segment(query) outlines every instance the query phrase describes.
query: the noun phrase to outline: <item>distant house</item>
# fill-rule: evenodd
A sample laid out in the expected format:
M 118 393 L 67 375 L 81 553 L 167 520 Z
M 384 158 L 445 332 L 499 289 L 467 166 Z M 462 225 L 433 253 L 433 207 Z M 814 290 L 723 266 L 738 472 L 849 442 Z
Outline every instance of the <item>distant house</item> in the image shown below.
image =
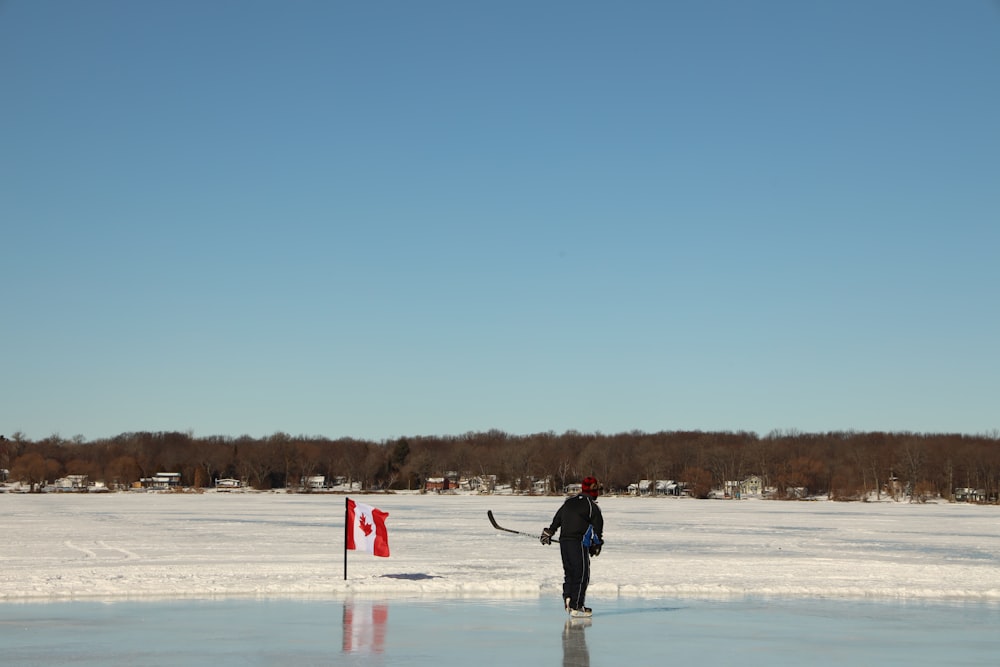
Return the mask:
M 650 480 L 646 479 L 641 479 L 637 482 L 633 482 L 628 485 L 628 492 L 630 496 L 642 496 L 649 495 L 649 491 L 651 484 Z
M 673 496 L 680 495 L 681 487 L 675 480 L 654 480 L 651 489 L 652 494 L 657 496 L 666 495 Z
M 447 477 L 433 477 L 426 479 L 424 487 L 425 491 L 430 491 L 439 492 L 449 490 L 452 486 L 451 480 Z
M 361 491 L 361 482 L 357 481 L 350 481 L 348 477 L 344 476 L 337 476 L 333 479 L 332 484 L 329 488 L 332 490 L 341 492 L 348 491 Z
M 954 494 L 956 502 L 967 502 L 971 503 L 980 502 L 985 502 L 987 499 L 987 494 L 985 489 L 976 489 L 965 487 L 960 488 L 956 488 Z
M 475 491 L 480 494 L 489 494 L 493 492 L 496 486 L 497 480 L 496 475 L 482 475 L 465 478 L 461 478 L 458 483 L 458 488 L 467 491 Z
M 167 490 L 179 487 L 181 480 L 181 473 L 169 472 L 159 472 L 150 477 L 140 479 L 140 487 L 152 490 Z
M 883 485 L 883 491 L 894 499 L 898 498 L 904 494 L 904 487 L 901 481 L 894 475 L 890 474 L 888 481 Z
M 762 495 L 763 491 L 763 482 L 762 478 L 756 475 L 751 475 L 741 482 L 740 491 L 742 497 L 758 497 Z
M 757 497 L 761 496 L 763 489 L 763 481 L 759 476 L 753 475 L 743 480 L 731 480 L 724 483 L 725 498 L 736 498 Z
M 653 480 L 643 479 L 636 483 L 632 483 L 628 487 L 629 494 L 643 496 L 654 495 L 658 496 L 662 495 L 675 496 L 680 495 L 681 491 L 681 487 L 675 480 Z
M 318 490 L 322 490 L 326 488 L 326 477 L 323 475 L 315 475 L 313 476 L 306 476 L 302 478 L 300 484 L 303 489 L 315 491 Z
M 545 477 L 547 478 L 533 480 L 531 490 L 532 494 L 544 495 L 548 494 L 553 485 L 550 477 Z
M 86 491 L 88 487 L 88 475 L 66 475 L 68 476 L 56 480 L 53 486 L 56 491 L 69 492 L 79 492 Z
M 215 479 L 215 488 L 219 491 L 224 491 L 243 490 L 243 483 L 240 479 L 230 478 Z

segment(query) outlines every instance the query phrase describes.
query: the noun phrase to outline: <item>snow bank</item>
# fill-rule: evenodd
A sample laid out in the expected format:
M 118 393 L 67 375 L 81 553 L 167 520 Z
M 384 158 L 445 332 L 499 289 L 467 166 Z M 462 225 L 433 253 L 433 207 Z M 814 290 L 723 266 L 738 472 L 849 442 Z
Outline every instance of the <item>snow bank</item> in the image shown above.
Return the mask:
M 562 575 L 557 546 L 544 547 L 535 539 L 494 530 L 485 515 L 490 508 L 503 526 L 535 534 L 548 523 L 562 499 L 401 494 L 356 496 L 387 512 L 391 556 L 387 560 L 349 551 L 344 581 L 344 496 L 271 493 L 118 494 L 1 495 L 4 535 L 0 547 L 0 601 L 91 598 L 276 597 L 528 596 L 559 595 Z M 1000 600 L 1000 508 L 946 504 L 719 501 L 665 498 L 602 498 L 607 546 L 593 564 L 591 595 L 651 597 L 759 596 Z

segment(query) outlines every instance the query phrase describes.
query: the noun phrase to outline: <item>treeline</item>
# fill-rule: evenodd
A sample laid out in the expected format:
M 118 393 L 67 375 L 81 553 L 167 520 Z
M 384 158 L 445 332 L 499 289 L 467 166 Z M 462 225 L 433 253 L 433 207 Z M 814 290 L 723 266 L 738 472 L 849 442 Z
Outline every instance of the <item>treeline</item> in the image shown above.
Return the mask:
M 183 486 L 210 487 L 217 478 L 236 477 L 256 489 L 297 487 L 303 478 L 318 475 L 360 483 L 363 489 L 420 489 L 428 478 L 452 472 L 465 476 L 495 475 L 498 483 L 511 485 L 515 491 L 530 492 L 535 480 L 549 479 L 556 493 L 586 475 L 595 474 L 609 489 L 621 491 L 641 479 L 683 481 L 694 495 L 704 497 L 728 483 L 756 475 L 779 497 L 797 496 L 804 492 L 845 500 L 866 498 L 873 494 L 904 494 L 914 499 L 951 498 L 956 488 L 978 489 L 994 503 L 1000 486 L 1000 434 L 970 435 L 896 432 L 773 432 L 763 437 L 751 432 L 634 432 L 615 434 L 569 432 L 518 435 L 492 430 L 453 436 L 417 436 L 377 442 L 349 438 L 334 439 L 278 433 L 262 438 L 213 436 L 200 437 L 178 432 L 134 432 L 89 442 L 80 437 L 68 440 L 55 436 L 32 442 L 18 432 L 0 441 L 0 468 L 9 469 L 9 480 L 38 485 L 73 473 L 114 486 L 126 486 L 160 472 L 180 472 Z

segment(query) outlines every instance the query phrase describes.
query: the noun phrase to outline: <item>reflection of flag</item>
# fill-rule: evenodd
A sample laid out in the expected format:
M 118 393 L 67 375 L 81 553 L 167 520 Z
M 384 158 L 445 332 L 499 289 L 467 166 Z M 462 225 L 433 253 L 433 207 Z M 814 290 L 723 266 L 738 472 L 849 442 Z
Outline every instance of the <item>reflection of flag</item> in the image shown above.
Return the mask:
M 385 604 L 359 603 L 347 602 L 344 607 L 343 620 L 343 637 L 342 650 L 346 653 L 383 653 L 384 645 L 388 608 Z
M 347 516 L 346 549 L 351 550 L 362 550 L 375 556 L 386 557 L 390 556 L 385 520 L 388 516 L 388 513 L 368 505 L 347 499 Z

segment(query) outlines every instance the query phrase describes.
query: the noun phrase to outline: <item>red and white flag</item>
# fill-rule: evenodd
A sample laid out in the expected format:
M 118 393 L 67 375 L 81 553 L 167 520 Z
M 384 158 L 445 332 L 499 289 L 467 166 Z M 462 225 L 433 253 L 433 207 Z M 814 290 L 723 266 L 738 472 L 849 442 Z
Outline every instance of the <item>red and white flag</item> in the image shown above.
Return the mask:
M 371 506 L 347 499 L 347 513 L 346 550 L 361 550 L 375 556 L 386 557 L 390 555 L 385 521 L 389 514 Z

